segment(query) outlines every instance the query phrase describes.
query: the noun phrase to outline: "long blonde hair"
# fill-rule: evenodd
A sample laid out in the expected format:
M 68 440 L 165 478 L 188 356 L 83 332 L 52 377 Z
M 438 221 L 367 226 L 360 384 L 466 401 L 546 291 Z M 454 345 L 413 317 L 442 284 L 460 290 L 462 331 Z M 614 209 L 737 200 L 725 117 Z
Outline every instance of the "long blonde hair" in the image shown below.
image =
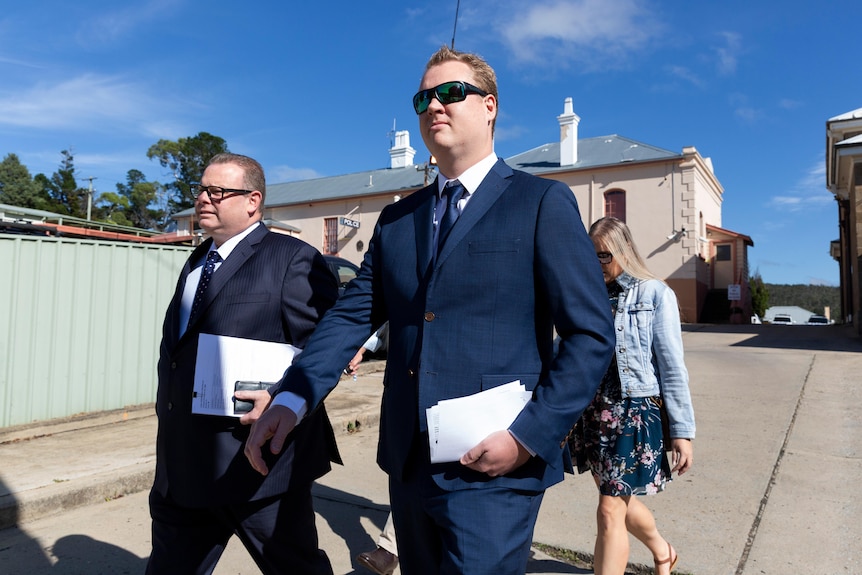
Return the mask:
M 624 271 L 635 278 L 642 280 L 653 279 L 659 279 L 649 270 L 637 249 L 628 226 L 622 221 L 614 217 L 608 216 L 595 221 L 590 228 L 589 233 L 594 242 L 601 242 L 617 261 Z

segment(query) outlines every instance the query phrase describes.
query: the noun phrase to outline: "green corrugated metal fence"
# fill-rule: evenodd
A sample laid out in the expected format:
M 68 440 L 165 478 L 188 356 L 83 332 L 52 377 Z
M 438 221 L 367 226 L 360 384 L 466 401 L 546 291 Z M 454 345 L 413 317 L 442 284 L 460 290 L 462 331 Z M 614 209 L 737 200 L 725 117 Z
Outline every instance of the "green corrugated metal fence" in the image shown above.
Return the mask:
M 173 293 L 179 272 L 192 248 L 181 247 L 0 234 L 0 417 L 0 428 L 85 413 L 116 409 L 154 401 L 157 377 L 156 366 L 164 312 Z

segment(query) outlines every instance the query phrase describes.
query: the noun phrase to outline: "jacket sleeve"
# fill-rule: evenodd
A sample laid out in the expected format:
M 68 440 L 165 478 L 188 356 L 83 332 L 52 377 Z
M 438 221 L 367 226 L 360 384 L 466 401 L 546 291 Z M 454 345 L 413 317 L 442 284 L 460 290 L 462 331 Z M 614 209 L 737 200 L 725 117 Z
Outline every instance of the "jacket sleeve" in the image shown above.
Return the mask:
M 559 461 L 568 432 L 594 397 L 601 379 L 608 367 L 613 353 L 613 324 L 605 287 L 593 244 L 582 224 L 576 200 L 568 187 L 556 181 L 545 193 L 538 214 L 535 263 L 537 299 L 548 306 L 559 338 L 558 352 L 536 386 L 534 397 L 510 427 L 511 432 L 529 449 L 553 466 Z
M 678 303 L 674 292 L 664 285 L 657 295 L 652 337 L 654 357 L 657 365 L 659 382 L 662 396 L 668 415 L 671 437 L 693 439 L 695 435 L 695 422 L 689 387 L 689 378 L 685 364 Z

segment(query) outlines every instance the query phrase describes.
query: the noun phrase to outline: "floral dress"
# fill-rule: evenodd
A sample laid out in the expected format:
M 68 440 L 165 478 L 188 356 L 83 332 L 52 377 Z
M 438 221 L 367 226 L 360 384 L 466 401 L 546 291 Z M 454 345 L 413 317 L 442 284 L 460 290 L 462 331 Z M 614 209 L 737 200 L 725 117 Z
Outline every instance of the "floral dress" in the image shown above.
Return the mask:
M 568 442 L 571 455 L 581 473 L 590 470 L 598 479 L 600 494 L 612 496 L 646 495 L 658 493 L 664 489 L 666 482 L 671 480 L 669 462 L 663 446 L 660 396 L 633 398 L 623 397 L 616 359 L 615 355 L 600 385 L 595 398 L 572 429 Z M 623 289 L 615 280 L 607 287 L 612 309 L 616 312 L 617 300 Z

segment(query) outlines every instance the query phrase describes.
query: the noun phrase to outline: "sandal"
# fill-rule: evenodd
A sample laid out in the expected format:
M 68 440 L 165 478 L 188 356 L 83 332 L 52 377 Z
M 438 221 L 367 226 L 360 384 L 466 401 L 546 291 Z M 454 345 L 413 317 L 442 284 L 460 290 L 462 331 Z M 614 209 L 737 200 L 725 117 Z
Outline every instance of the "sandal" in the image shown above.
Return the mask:
M 679 558 L 679 557 L 674 548 L 668 542 L 668 556 L 665 560 L 660 560 L 654 556 L 655 572 L 658 574 L 659 566 L 670 562 L 669 572 L 672 572 Z

